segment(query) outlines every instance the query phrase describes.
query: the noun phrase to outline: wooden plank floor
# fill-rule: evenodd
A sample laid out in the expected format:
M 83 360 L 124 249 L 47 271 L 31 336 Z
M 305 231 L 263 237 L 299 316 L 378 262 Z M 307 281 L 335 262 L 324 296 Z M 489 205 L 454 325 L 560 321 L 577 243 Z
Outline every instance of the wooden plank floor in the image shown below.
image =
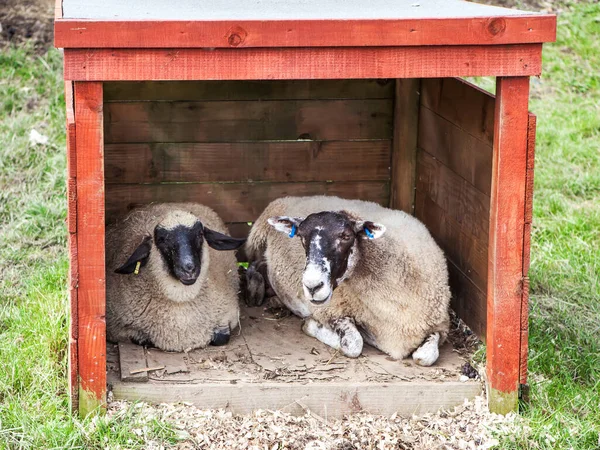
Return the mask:
M 454 351 L 451 342 L 443 346 L 439 361 L 431 368 L 417 367 L 411 360 L 395 361 L 377 350 L 367 346 L 359 359 L 349 359 L 301 332 L 301 320 L 293 316 L 277 317 L 260 307 L 242 310 L 241 328 L 236 331 L 229 345 L 182 353 L 165 353 L 155 349 L 145 349 L 146 360 L 133 367 L 133 353 L 139 355 L 140 347 L 108 345 L 108 381 L 115 399 L 143 400 L 157 403 L 187 401 L 203 408 L 227 408 L 236 413 L 247 413 L 256 409 L 277 409 L 301 415 L 307 408 L 321 416 L 338 417 L 363 410 L 375 414 L 391 415 L 395 412 L 402 414 L 422 413 L 461 404 L 465 398 L 472 398 L 483 390 L 479 381 L 460 382 L 461 368 L 465 361 Z M 147 381 L 129 381 L 135 373 L 148 373 Z M 121 368 L 130 372 L 121 374 Z M 121 352 L 119 365 L 119 347 Z

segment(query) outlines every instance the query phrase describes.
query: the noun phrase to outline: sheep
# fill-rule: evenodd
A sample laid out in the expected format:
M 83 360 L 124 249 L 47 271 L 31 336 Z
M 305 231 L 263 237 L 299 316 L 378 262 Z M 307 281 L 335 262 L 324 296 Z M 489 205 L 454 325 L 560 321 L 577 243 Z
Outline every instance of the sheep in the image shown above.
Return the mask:
M 260 291 L 254 286 L 269 282 L 282 304 L 304 320 L 303 331 L 350 357 L 359 357 L 365 342 L 399 360 L 411 355 L 416 363 L 426 367 L 432 365 L 439 357 L 439 347 L 447 338 L 450 323 L 449 312 L 450 293 L 446 260 L 443 253 L 422 223 L 404 212 L 386 208 L 371 202 L 324 196 L 282 198 L 271 202 L 253 226 L 246 244 L 246 251 L 252 268 L 266 263 L 267 271 L 250 270 L 248 301 L 261 304 Z
M 106 228 L 106 304 L 107 338 L 112 342 L 129 341 L 142 345 L 152 345 L 165 351 L 181 351 L 213 345 L 224 345 L 229 341 L 230 333 L 238 325 L 239 311 L 238 299 L 239 279 L 236 259 L 233 252 L 217 251 L 238 249 L 246 239 L 236 239 L 226 235 L 227 227 L 214 211 L 203 205 L 191 203 L 154 204 L 132 210 L 124 219 Z

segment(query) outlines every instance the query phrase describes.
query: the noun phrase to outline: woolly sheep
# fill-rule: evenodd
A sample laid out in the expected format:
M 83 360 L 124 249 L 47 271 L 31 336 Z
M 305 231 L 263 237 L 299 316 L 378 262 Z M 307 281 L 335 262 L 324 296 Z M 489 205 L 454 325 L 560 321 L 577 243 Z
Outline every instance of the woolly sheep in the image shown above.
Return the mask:
M 123 220 L 106 228 L 106 256 L 107 280 L 106 303 L 107 336 L 110 341 L 132 341 L 139 344 L 150 344 L 167 351 L 180 351 L 212 345 L 227 344 L 231 331 L 238 325 L 239 309 L 238 302 L 239 278 L 234 253 L 218 250 L 233 250 L 241 246 L 245 240 L 227 236 L 227 227 L 214 211 L 203 205 L 191 203 L 175 204 L 156 204 L 135 209 Z
M 295 314 L 304 318 L 303 331 L 350 357 L 356 357 L 361 354 L 364 341 L 399 360 L 411 354 L 419 365 L 430 366 L 439 356 L 439 347 L 446 339 L 449 328 L 449 306 L 450 294 L 445 256 L 422 223 L 404 212 L 388 209 L 371 202 L 323 196 L 281 198 L 271 203 L 254 224 L 246 244 L 246 251 L 252 264 L 248 273 L 249 303 L 260 304 L 262 291 L 255 286 L 269 282 L 280 301 Z M 258 269 L 266 263 L 266 272 Z

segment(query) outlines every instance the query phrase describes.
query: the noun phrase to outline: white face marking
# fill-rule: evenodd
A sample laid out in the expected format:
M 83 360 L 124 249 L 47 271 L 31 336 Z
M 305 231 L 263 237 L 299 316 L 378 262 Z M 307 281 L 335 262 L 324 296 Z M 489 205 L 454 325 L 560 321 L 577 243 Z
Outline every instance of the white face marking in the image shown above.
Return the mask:
M 325 302 L 330 299 L 333 291 L 330 280 L 331 276 L 331 262 L 326 258 L 321 256 L 321 251 L 322 247 L 320 243 L 322 238 L 320 234 L 317 234 L 310 243 L 311 250 L 309 259 L 304 272 L 302 281 L 305 298 L 310 301 L 317 302 Z
M 346 270 L 342 276 L 336 280 L 338 285 L 348 278 L 353 272 L 356 266 L 358 260 L 357 253 L 357 243 L 355 242 L 349 252 L 348 260 Z

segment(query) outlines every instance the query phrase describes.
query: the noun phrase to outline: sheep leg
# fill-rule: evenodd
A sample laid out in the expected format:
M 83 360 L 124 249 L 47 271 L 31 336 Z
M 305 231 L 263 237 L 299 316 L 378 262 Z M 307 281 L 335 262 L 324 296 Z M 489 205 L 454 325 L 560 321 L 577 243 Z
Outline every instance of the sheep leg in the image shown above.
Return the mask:
M 342 352 L 346 357 L 357 358 L 362 352 L 363 344 L 363 340 L 361 335 L 354 324 L 353 320 L 347 317 L 337 318 L 329 320 L 327 324 L 321 323 L 309 316 L 305 321 L 302 328 L 306 334 L 317 339 L 327 345 Z
M 210 345 L 215 346 L 222 346 L 228 343 L 230 339 L 231 331 L 229 325 L 224 327 L 218 327 L 213 330 L 213 334 L 211 340 Z
M 264 261 L 255 261 L 251 263 L 246 272 L 246 299 L 245 299 L 247 306 L 260 306 L 263 304 L 267 287 L 266 264 Z
M 436 332 L 428 336 L 422 344 L 413 352 L 412 357 L 414 361 L 418 364 L 422 366 L 430 366 L 436 362 L 439 356 L 440 333 Z

